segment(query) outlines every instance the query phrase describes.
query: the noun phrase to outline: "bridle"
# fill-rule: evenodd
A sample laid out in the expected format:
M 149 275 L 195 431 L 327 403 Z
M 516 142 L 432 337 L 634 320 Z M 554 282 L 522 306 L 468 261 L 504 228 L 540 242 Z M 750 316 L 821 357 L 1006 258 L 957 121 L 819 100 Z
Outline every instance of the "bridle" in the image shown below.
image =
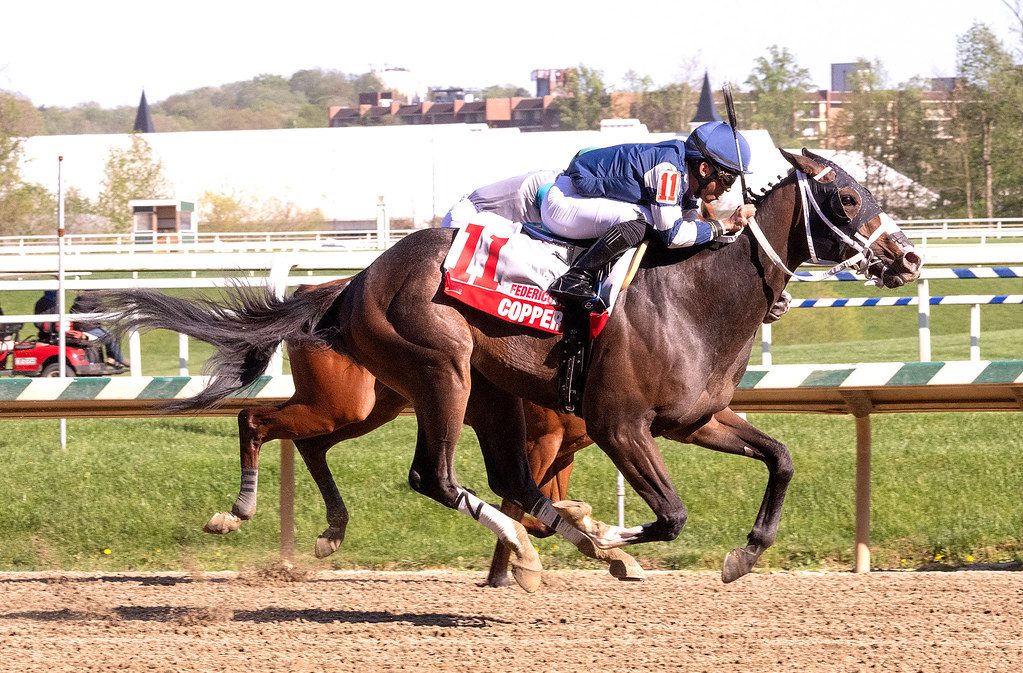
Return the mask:
M 883 259 L 874 253 L 870 246 L 882 235 L 887 234 L 905 239 L 901 244 L 909 250 L 913 247 L 892 218 L 882 211 L 878 214 L 882 223 L 868 236 L 861 235 L 858 229 L 850 235 L 845 232 L 826 215 L 814 195 L 808 180 L 812 179 L 818 183 L 833 169 L 830 165 L 808 179 L 807 173 L 796 169 L 797 185 L 800 194 L 803 219 L 811 261 L 816 264 L 834 264 L 824 272 L 812 272 L 807 275 L 797 275 L 787 267 L 773 248 L 755 220 L 749 220 L 749 228 L 772 262 L 790 276 L 799 281 L 812 282 L 827 280 L 844 270 L 851 269 L 863 275 L 879 287 L 883 286 L 883 274 L 890 267 Z M 814 215 L 817 221 L 826 227 L 844 244 L 855 251 L 855 255 L 839 262 L 818 257 L 813 231 Z

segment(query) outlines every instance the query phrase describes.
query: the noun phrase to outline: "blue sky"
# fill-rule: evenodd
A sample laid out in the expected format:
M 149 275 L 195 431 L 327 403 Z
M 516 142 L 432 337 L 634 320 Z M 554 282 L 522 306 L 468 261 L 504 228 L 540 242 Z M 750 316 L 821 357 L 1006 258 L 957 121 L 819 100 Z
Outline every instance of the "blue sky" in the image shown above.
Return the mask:
M 0 14 L 0 89 L 18 91 L 38 105 L 70 106 L 92 100 L 103 106 L 135 105 L 143 86 L 151 103 L 191 89 L 249 79 L 262 73 L 287 75 L 304 68 L 323 68 L 356 74 L 392 65 L 409 69 L 424 85 L 476 87 L 508 83 L 532 89 L 531 70 L 584 65 L 603 71 L 605 83 L 617 85 L 628 70 L 651 76 L 658 85 L 699 75 L 707 68 L 715 87 L 727 80 L 742 82 L 771 44 L 788 48 L 821 89 L 829 85 L 831 63 L 865 59 L 882 61 L 892 84 L 917 76 L 953 76 L 957 38 L 978 20 L 992 27 L 1008 47 L 1019 46 L 1020 38 L 1009 30 L 1014 17 L 1000 0 L 901 2 L 894 0 L 858 0 L 806 2 L 737 0 L 729 4 L 682 2 L 629 3 L 592 0 L 586 3 L 434 2 L 394 0 L 384 2 L 224 0 L 149 2 L 47 0 L 7 3 Z

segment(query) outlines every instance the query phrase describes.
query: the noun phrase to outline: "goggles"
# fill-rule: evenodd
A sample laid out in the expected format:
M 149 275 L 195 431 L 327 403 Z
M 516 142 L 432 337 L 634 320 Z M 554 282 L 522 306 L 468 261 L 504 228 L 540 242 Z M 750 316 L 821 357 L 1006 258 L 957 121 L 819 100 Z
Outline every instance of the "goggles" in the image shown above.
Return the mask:
M 725 170 L 711 163 L 711 165 L 714 169 L 714 176 L 727 188 L 731 188 L 737 179 L 738 178 L 737 174 Z

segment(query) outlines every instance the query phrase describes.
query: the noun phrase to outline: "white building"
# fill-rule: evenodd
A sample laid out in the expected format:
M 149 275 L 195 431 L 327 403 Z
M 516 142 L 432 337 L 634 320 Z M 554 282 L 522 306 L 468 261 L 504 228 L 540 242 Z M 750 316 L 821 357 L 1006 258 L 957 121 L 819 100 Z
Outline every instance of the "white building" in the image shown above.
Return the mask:
M 382 196 L 390 217 L 423 226 L 442 217 L 453 202 L 478 186 L 531 170 L 564 167 L 579 149 L 629 142 L 655 142 L 684 135 L 648 132 L 644 126 L 608 127 L 606 131 L 523 133 L 516 129 L 494 129 L 481 125 L 454 124 L 444 125 L 161 133 L 145 134 L 155 158 L 162 162 L 174 196 L 196 202 L 202 220 L 204 192 L 227 194 L 241 200 L 265 201 L 272 198 L 306 210 L 319 209 L 328 220 L 374 220 Z M 100 193 L 105 163 L 112 148 L 126 149 L 131 143 L 129 134 L 41 136 L 25 139 L 22 166 L 22 177 L 56 191 L 57 156 L 62 155 L 65 187 L 75 187 L 92 200 Z M 755 190 L 789 169 L 766 131 L 743 131 L 753 148 L 749 185 Z M 838 159 L 856 179 L 863 178 L 863 163 Z M 891 179 L 909 180 L 891 171 Z

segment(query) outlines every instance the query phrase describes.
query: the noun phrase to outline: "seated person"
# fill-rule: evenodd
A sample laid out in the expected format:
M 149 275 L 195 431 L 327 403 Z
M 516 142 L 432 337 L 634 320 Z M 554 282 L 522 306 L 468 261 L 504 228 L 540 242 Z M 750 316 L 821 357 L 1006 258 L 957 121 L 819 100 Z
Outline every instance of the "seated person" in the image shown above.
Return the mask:
M 75 299 L 70 312 L 74 314 L 103 312 L 97 293 L 90 291 L 83 291 Z M 74 323 L 74 328 L 99 340 L 109 338 L 109 332 L 102 327 L 99 322 L 92 320 L 79 320 Z M 109 356 L 117 365 L 128 366 L 119 342 L 115 340 L 110 340 L 105 342 Z
M 58 312 L 57 290 L 46 290 L 40 298 L 35 304 L 33 311 L 36 315 L 47 314 L 53 314 Z M 46 341 L 52 340 L 53 336 L 58 332 L 58 325 L 56 321 L 43 321 L 34 323 L 39 333 L 39 341 Z

